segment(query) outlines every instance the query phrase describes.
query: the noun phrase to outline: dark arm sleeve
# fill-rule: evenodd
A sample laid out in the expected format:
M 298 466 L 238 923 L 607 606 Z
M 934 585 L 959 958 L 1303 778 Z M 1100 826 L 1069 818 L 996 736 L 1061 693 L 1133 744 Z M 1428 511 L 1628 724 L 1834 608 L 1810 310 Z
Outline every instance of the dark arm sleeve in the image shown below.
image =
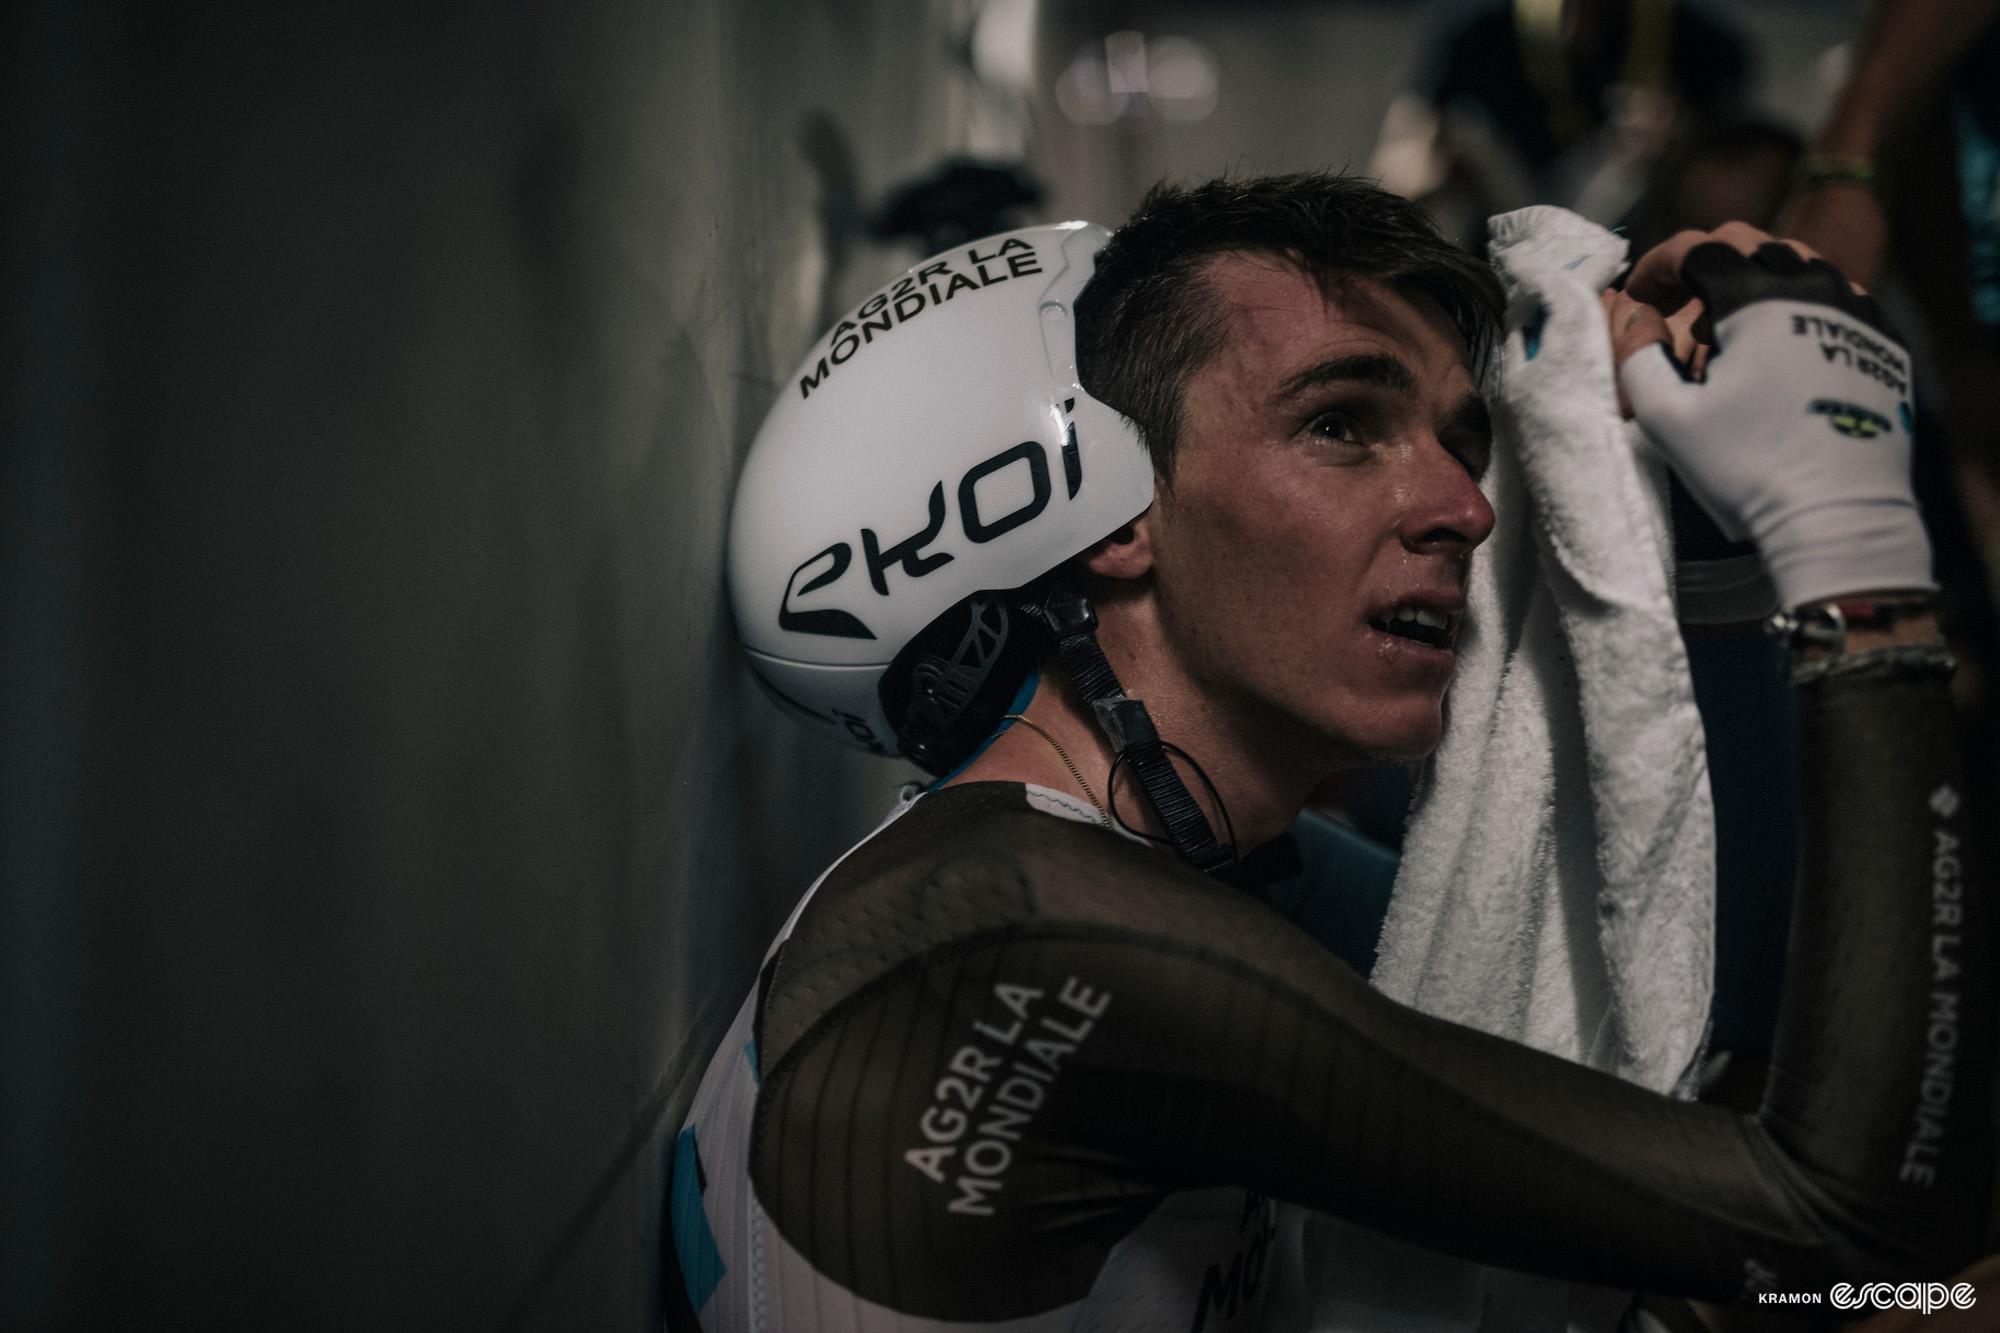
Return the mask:
M 1272 914 L 1238 896 L 1161 888 L 1155 913 L 1062 904 L 926 951 L 851 994 L 798 1040 L 767 1074 L 751 1160 L 759 1194 L 782 1230 L 825 1272 L 862 1294 L 912 1312 L 1001 1319 L 1079 1296 L 1114 1244 L 1170 1190 L 1242 1184 L 1472 1259 L 1593 1283 L 1724 1300 L 1762 1287 L 1820 1288 L 1837 1279 L 1946 1273 L 1973 1255 L 1991 1174 L 1985 1102 L 1993 1036 L 1983 902 L 1965 842 L 1951 709 L 1942 679 L 1887 672 L 1817 682 L 1803 690 L 1807 844 L 1769 1092 L 1756 1117 L 1661 1097 L 1568 1062 L 1399 1007 Z

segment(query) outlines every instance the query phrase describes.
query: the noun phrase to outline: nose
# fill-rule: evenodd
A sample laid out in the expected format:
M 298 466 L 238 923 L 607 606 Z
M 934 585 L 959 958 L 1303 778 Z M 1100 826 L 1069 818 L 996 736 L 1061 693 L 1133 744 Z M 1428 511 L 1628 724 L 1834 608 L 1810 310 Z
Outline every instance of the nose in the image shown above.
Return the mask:
M 1462 463 L 1432 437 L 1417 449 L 1416 467 L 1399 531 L 1404 546 L 1414 553 L 1464 557 L 1490 536 L 1496 520 L 1490 502 Z

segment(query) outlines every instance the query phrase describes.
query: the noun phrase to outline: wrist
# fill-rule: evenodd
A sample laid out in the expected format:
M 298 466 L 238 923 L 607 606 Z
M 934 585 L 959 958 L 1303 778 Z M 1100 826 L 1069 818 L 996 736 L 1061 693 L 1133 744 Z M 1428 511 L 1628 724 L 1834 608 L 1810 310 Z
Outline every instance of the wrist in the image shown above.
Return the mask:
M 1929 593 L 1905 591 L 1843 598 L 1823 604 L 1840 610 L 1846 623 L 1844 651 L 1851 654 L 1900 645 L 1931 643 L 1939 639 L 1939 630 L 1934 598 Z
M 1896 647 L 1937 644 L 1940 640 L 1933 593 L 1918 588 L 1844 595 L 1815 601 L 1772 616 L 1767 628 L 1789 641 L 1796 663 L 1809 663 Z
M 1795 183 L 1798 190 L 1805 192 L 1831 187 L 1850 187 L 1866 190 L 1880 201 L 1886 199 L 1887 189 L 1886 172 L 1872 157 L 1862 154 L 1815 151 L 1801 159 L 1795 172 Z

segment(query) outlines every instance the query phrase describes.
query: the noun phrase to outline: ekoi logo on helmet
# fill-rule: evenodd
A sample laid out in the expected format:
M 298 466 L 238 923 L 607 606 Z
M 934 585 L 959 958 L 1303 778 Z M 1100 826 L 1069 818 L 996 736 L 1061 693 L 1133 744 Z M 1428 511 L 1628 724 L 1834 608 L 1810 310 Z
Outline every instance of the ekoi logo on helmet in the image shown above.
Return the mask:
M 956 488 L 957 511 L 963 536 L 975 545 L 990 542 L 1034 520 L 1046 510 L 1054 493 L 1047 451 L 1039 441 L 1025 440 L 974 464 L 961 475 Z M 838 583 L 854 563 L 852 545 L 841 540 L 809 557 L 792 571 L 779 605 L 777 621 L 782 630 L 833 637 L 872 639 L 877 636 L 853 612 L 835 608 L 795 609 L 793 601 Z M 927 525 L 915 534 L 886 545 L 872 526 L 859 529 L 863 565 L 875 594 L 890 596 L 889 572 L 899 566 L 906 578 L 923 578 L 954 560 L 950 551 L 925 551 L 941 536 L 948 514 L 944 481 L 933 485 L 926 502 Z M 1005 512 L 989 518 L 981 509 L 980 487 L 991 479 L 1015 479 L 1017 465 L 1026 465 L 1026 498 Z M 1082 484 L 1082 469 L 1074 422 L 1067 427 L 1061 453 L 1067 498 L 1074 499 Z M 1020 488 L 1017 483 L 1006 498 L 1019 498 Z M 989 491 L 988 507 L 1000 499 Z M 798 580 L 810 569 L 815 571 L 801 584 Z

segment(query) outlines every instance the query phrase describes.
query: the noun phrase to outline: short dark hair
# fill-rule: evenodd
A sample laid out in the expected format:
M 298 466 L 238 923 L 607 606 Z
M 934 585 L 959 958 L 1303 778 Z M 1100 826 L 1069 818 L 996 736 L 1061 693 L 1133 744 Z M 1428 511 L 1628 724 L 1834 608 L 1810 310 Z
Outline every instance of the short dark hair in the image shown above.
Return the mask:
M 1076 302 L 1077 357 L 1081 386 L 1140 426 L 1157 472 L 1170 483 L 1186 380 L 1222 345 L 1227 317 L 1200 280 L 1206 261 L 1226 253 L 1262 254 L 1280 258 L 1329 291 L 1346 277 L 1373 278 L 1404 294 L 1420 294 L 1435 302 L 1456 326 L 1478 371 L 1493 344 L 1505 304 L 1499 283 L 1486 263 L 1447 242 L 1421 208 L 1367 180 L 1326 173 L 1298 173 L 1236 181 L 1220 179 L 1190 188 L 1159 184 L 1097 257 L 1095 275 Z

